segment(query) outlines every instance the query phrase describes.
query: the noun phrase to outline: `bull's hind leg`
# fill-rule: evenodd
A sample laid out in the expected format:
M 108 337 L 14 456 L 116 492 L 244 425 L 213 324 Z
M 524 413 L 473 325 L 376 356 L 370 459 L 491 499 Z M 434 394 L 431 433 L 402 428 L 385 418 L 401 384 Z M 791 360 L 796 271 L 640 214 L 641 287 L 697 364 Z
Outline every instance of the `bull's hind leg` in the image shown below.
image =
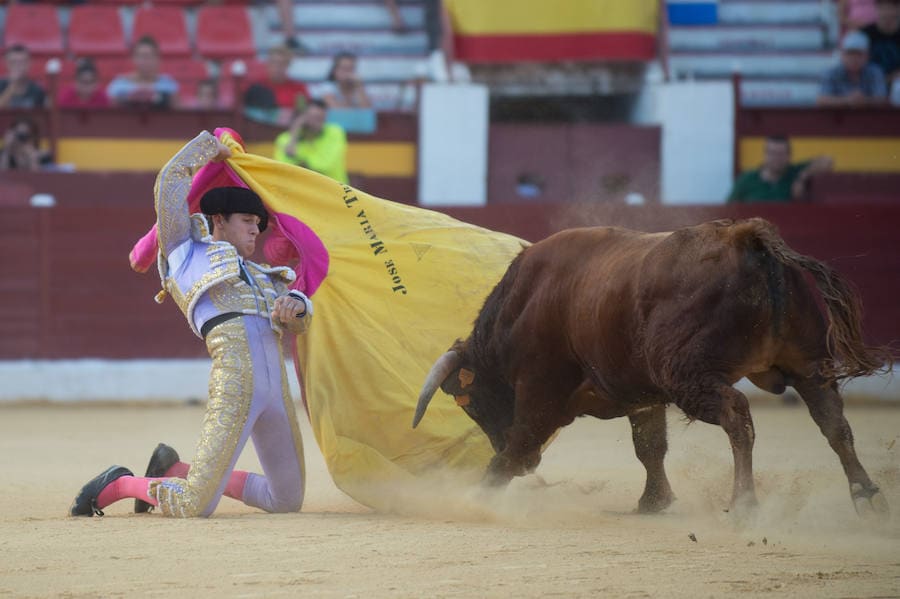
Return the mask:
M 722 379 L 705 380 L 703 384 L 686 387 L 672 394 L 676 404 L 690 417 L 712 424 L 720 425 L 729 437 L 734 459 L 734 480 L 731 507 L 738 510 L 754 507 L 757 503 L 752 468 L 752 451 L 755 439 L 755 432 L 747 398 Z
M 816 378 L 799 379 L 794 386 L 796 390 L 807 404 L 810 414 L 839 458 L 848 480 L 851 496 L 857 513 L 861 515 L 876 514 L 887 515 L 889 510 L 887 502 L 877 486 L 871 480 L 856 455 L 852 431 L 843 413 L 843 402 L 835 384 L 823 385 L 823 380 Z
M 675 499 L 664 469 L 664 459 L 667 449 L 666 405 L 658 405 L 629 414 L 632 431 L 632 437 L 637 457 L 645 467 L 647 475 L 645 488 L 638 504 L 638 513 L 651 513 L 660 511 L 668 507 Z

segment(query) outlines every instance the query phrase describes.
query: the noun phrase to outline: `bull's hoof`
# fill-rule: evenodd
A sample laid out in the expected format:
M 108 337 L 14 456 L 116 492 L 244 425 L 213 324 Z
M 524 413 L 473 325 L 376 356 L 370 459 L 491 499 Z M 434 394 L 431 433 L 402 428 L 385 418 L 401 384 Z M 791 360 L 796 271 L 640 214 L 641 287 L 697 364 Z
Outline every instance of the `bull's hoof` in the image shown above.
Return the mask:
M 637 513 L 642 514 L 651 514 L 661 512 L 670 506 L 676 498 L 673 492 L 669 491 L 668 493 L 656 494 L 649 494 L 645 493 L 640 499 L 638 504 Z
M 506 487 L 513 478 L 504 474 L 493 472 L 489 469 L 485 474 L 481 481 L 482 486 L 490 488 L 495 488 Z
M 527 473 L 520 462 L 514 462 L 502 454 L 498 454 L 493 457 L 490 462 L 482 481 L 482 485 L 490 487 L 495 487 L 506 486 L 516 476 L 520 476 Z
M 739 525 L 748 526 L 753 524 L 758 514 L 758 501 L 754 492 L 750 491 L 737 496 L 732 499 L 729 509 L 727 510 Z
M 889 515 L 889 506 L 884 496 L 877 486 L 865 487 L 859 483 L 853 483 L 851 486 L 851 494 L 856 512 L 861 518 L 881 521 L 887 519 Z

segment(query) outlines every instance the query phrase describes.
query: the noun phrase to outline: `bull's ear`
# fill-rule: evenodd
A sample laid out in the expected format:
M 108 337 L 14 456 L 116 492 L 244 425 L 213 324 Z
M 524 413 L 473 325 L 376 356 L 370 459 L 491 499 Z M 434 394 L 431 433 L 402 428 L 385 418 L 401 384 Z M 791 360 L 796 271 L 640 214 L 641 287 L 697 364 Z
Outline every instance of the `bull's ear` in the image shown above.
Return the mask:
M 460 368 L 457 377 L 459 382 L 462 389 L 464 389 L 471 385 L 475 378 L 475 373 L 472 371 L 465 368 Z

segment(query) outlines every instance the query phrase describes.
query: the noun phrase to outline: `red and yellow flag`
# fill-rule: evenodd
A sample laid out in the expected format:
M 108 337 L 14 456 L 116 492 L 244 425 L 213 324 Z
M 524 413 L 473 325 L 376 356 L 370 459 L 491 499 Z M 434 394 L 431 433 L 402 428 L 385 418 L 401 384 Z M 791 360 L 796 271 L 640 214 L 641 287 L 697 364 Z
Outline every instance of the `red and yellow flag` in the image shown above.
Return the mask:
M 566 60 L 578 61 L 621 60 L 648 61 L 656 57 L 656 39 L 658 20 L 658 0 L 446 0 L 453 28 L 456 59 L 472 63 L 501 63 L 530 61 L 547 62 Z

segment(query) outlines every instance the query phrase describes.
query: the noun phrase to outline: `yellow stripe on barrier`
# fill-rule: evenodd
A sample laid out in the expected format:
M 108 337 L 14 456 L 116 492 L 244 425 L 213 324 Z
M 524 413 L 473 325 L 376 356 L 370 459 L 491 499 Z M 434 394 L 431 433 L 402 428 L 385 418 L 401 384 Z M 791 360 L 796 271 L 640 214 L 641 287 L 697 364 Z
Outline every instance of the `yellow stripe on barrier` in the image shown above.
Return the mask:
M 447 0 L 447 6 L 452 18 L 455 32 L 462 35 L 545 34 L 600 32 L 643 32 L 655 34 L 657 30 L 658 4 L 656 0 L 565 0 L 556 2 L 545 0 Z
M 183 145 L 185 140 L 118 139 L 114 138 L 60 138 L 57 150 L 57 162 L 63 164 L 73 164 L 78 171 L 158 171 Z M 416 173 L 416 144 L 411 142 L 378 142 L 358 141 L 349 143 L 347 159 L 349 172 L 370 176 L 399 177 L 414 177 Z M 272 157 L 272 143 L 248 143 L 247 152 Z
M 348 172 L 371 176 L 402 177 L 413 177 L 416 173 L 416 145 L 411 142 L 379 142 L 357 141 L 348 143 L 347 158 Z M 247 152 L 271 158 L 273 154 L 273 143 L 247 143 Z
M 829 156 L 835 161 L 835 172 L 858 172 L 889 173 L 900 172 L 900 138 L 835 137 L 793 137 L 791 139 L 793 162 L 800 162 L 816 156 Z M 758 168 L 762 162 L 765 139 L 761 137 L 745 137 L 740 140 L 740 166 L 742 171 Z

